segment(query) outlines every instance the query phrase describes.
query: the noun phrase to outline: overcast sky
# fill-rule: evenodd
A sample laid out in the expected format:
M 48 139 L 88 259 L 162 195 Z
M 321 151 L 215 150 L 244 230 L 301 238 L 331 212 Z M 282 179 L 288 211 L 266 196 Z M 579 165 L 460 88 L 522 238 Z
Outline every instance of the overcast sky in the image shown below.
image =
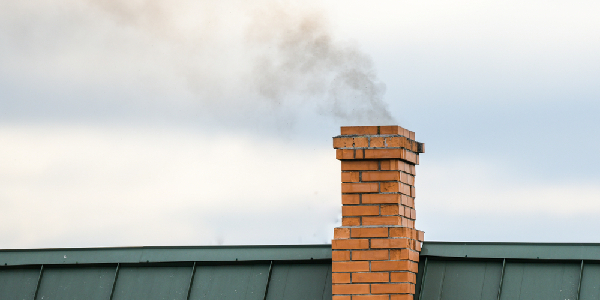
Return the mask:
M 0 1 L 0 248 L 76 247 L 162 245 L 305 244 L 330 243 L 334 227 L 341 225 L 340 170 L 330 138 L 338 134 L 340 125 L 399 125 L 416 132 L 416 139 L 427 145 L 417 170 L 417 228 L 425 231 L 426 240 L 459 241 L 573 242 L 600 242 L 600 3 L 596 1 L 337 1 L 288 1 L 90 0 Z

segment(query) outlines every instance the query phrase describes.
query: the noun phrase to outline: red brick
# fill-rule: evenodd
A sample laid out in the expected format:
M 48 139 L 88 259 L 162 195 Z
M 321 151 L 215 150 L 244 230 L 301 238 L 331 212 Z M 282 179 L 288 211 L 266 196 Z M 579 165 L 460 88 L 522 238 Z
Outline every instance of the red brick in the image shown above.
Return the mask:
M 409 259 L 413 261 L 419 262 L 419 252 L 415 251 L 408 251 L 408 259 Z M 421 243 L 416 243 L 419 244 Z
M 337 149 L 338 148 L 357 148 L 368 147 L 368 139 L 365 137 L 334 137 L 333 140 L 333 147 Z
M 416 244 L 417 244 L 419 243 L 415 240 L 411 239 L 405 239 L 407 242 L 407 244 L 408 246 L 404 248 L 415 250 L 416 250 Z
M 352 251 L 352 260 L 389 260 L 390 258 L 388 250 L 367 250 L 363 251 Z
M 332 272 L 364 272 L 369 271 L 369 262 L 367 261 L 351 261 L 349 262 L 332 262 Z
M 332 261 L 349 261 L 350 259 L 350 251 L 332 251 Z
M 389 296 L 387 295 L 354 295 L 356 296 L 352 296 L 352 300 L 389 300 Z M 334 300 L 336 299 L 331 299 Z
M 380 161 L 380 170 L 404 170 L 398 168 L 398 160 L 384 160 Z
M 396 193 L 400 191 L 399 186 L 402 185 L 401 183 L 397 182 L 382 182 L 381 185 L 381 192 L 392 192 Z
M 368 239 L 343 239 L 335 240 L 336 239 L 332 240 L 332 249 L 368 249 L 369 245 Z
M 362 181 L 398 181 L 400 178 L 400 172 L 398 171 L 380 171 L 376 172 L 363 172 L 362 175 Z
M 390 251 L 390 260 L 408 260 L 408 249 L 393 249 L 388 251 Z
M 411 214 L 410 212 L 411 208 L 405 206 L 404 208 L 403 206 L 403 210 L 402 215 L 408 218 L 410 218 L 410 214 Z
M 341 163 L 341 167 L 342 171 L 348 171 L 369 170 L 374 171 L 379 169 L 379 165 L 378 161 L 372 160 L 364 161 L 360 160 L 362 161 L 342 161 Z
M 410 151 L 417 153 L 420 151 L 419 147 L 419 143 L 413 140 L 408 139 L 407 142 L 407 149 L 410 149 Z
M 334 239 L 349 239 L 350 237 L 350 229 L 348 228 L 334 228 Z
M 414 197 L 411 194 L 411 186 L 402 183 L 398 183 L 399 187 L 399 192 L 403 194 L 408 195 L 412 197 Z
M 337 283 L 350 283 L 350 273 L 332 273 L 332 283 L 336 284 Z
M 414 298 L 413 294 L 394 294 L 390 295 L 390 300 L 414 300 Z M 335 300 L 337 299 L 332 299 Z
M 418 156 L 421 151 L 420 143 L 417 142 L 412 140 L 408 140 L 409 143 L 409 147 L 407 147 L 409 150 L 416 154 L 417 158 L 418 159 Z M 418 160 L 417 161 L 416 165 L 417 163 L 418 165 Z
M 341 160 L 355 159 L 355 150 L 349 149 L 336 149 L 336 159 Z
M 408 219 L 406 218 L 401 217 L 401 223 L 400 225 L 404 227 L 410 227 L 408 223 Z
M 401 225 L 401 221 L 400 217 L 396 216 L 386 216 L 384 217 L 362 217 L 362 225 L 366 226 L 377 225 Z
M 400 209 L 398 205 L 397 204 L 394 204 L 390 205 L 382 205 L 381 208 L 381 215 L 383 216 L 388 215 L 400 215 Z
M 343 148 L 347 145 L 352 143 L 352 138 L 346 138 L 338 137 L 334 137 L 333 140 L 333 147 L 334 149 Z
M 415 132 L 409 131 L 409 137 L 411 140 L 415 140 L 416 138 Z
M 364 156 L 364 149 L 356 149 L 354 155 L 355 157 L 353 158 L 358 159 L 362 159 L 366 158 Z
M 380 211 L 378 210 L 380 210 L 379 206 L 375 205 L 369 205 L 367 206 L 361 205 L 357 206 L 342 206 L 342 215 L 345 216 L 370 216 L 379 215 Z
M 384 138 L 382 137 L 371 137 L 370 140 L 370 147 L 384 147 L 385 145 Z
M 341 135 L 374 135 L 378 134 L 379 129 L 378 126 L 342 126 L 341 129 Z
M 359 182 L 359 172 L 342 172 L 341 175 L 341 181 L 344 182 Z
M 410 228 L 402 227 L 393 227 L 395 228 L 390 228 L 389 233 L 390 237 L 405 237 L 413 239 L 417 239 L 417 234 L 416 230 Z
M 408 206 L 409 201 L 408 200 L 408 196 L 404 195 L 400 195 L 400 201 L 399 203 L 405 206 Z
M 383 160 L 379 163 L 381 163 L 381 169 L 382 171 L 387 170 L 397 170 L 401 171 L 415 175 L 415 174 L 409 172 L 411 164 L 397 159 L 392 159 L 388 160 Z
M 405 248 L 409 247 L 409 239 L 399 238 L 397 239 L 372 239 L 371 242 L 371 248 Z M 344 240 L 333 240 L 336 241 L 346 241 Z
M 408 178 L 409 174 L 403 172 L 399 172 L 400 176 L 400 177 L 399 181 L 403 183 L 408 184 Z
M 404 131 L 405 130 L 401 127 L 396 125 L 393 125 L 389 126 L 380 126 L 380 134 L 402 134 Z
M 415 284 L 416 282 L 416 274 L 411 272 L 392 272 L 390 276 L 390 281 L 393 282 L 406 282 Z
M 401 202 L 402 204 L 412 208 L 414 208 L 414 198 L 408 197 L 410 196 L 402 195 L 401 196 Z
M 406 155 L 406 151 L 405 149 L 397 148 L 392 148 L 390 149 L 366 149 L 364 154 L 366 159 L 405 159 Z
M 410 131 L 406 129 L 403 129 L 403 132 L 400 134 L 408 138 L 409 136 L 410 138 Z
M 355 283 L 381 282 L 389 282 L 390 276 L 389 278 L 389 273 L 385 272 L 381 272 L 377 273 L 373 272 L 368 272 L 370 273 L 352 273 L 352 282 Z
M 425 153 L 425 144 L 423 143 L 419 143 L 417 142 L 418 147 L 418 151 L 417 152 L 421 153 Z
M 392 203 L 396 203 L 394 204 L 400 203 L 401 195 L 397 194 L 365 194 L 363 195 L 362 196 L 362 203 L 367 204 L 375 204 Z
M 407 174 L 407 184 L 408 184 L 412 186 L 416 185 L 415 184 L 415 176 Z
M 388 147 L 395 147 L 410 148 L 410 143 L 406 138 L 402 137 L 393 137 L 386 143 L 390 146 Z
M 332 293 L 335 294 L 368 294 L 370 290 L 370 285 L 368 284 L 333 284 L 332 287 Z
M 374 193 L 379 192 L 379 184 L 377 183 L 342 183 L 342 193 Z
M 332 300 L 351 300 L 351 296 L 334 296 L 336 295 L 332 296 Z
M 411 163 L 412 164 L 418 164 L 418 154 L 409 150 L 403 149 L 404 150 L 404 157 L 403 159 Z
M 361 222 L 360 217 L 342 217 L 342 226 L 360 226 L 361 224 Z
M 360 196 L 357 194 L 342 194 L 342 204 L 360 204 Z
M 371 294 L 390 294 L 394 293 L 399 294 L 415 294 L 415 287 L 413 284 L 405 283 L 399 283 L 395 284 L 371 284 Z
M 417 240 L 422 242 L 423 240 L 424 242 L 424 232 L 422 231 L 417 231 L 418 235 L 418 236 Z
M 401 249 L 397 250 L 390 250 L 390 260 L 409 260 L 417 262 L 419 261 L 419 252 L 408 249 Z
M 369 237 L 388 237 L 388 228 L 352 228 L 350 237 L 354 238 Z
M 371 261 L 371 271 L 410 271 L 416 273 L 418 272 L 418 265 L 416 262 L 408 261 Z
M 410 171 L 406 172 L 416 176 L 416 170 L 415 165 L 408 165 L 408 170 Z
M 381 171 L 393 171 L 400 170 L 402 169 L 398 169 L 398 161 L 397 159 L 394 159 L 390 160 L 383 160 L 379 162 L 379 163 L 381 167 Z

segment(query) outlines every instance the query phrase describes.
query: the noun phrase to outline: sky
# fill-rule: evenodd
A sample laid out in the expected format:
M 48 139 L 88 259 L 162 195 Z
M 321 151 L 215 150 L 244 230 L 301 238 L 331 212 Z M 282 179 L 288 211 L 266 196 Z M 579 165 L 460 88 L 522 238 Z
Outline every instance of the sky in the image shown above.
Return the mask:
M 316 1 L 92 0 L 0 1 L 0 248 L 31 248 L 175 245 L 328 244 L 341 220 L 340 167 L 331 143 L 343 125 L 399 125 L 415 132 L 417 141 L 427 144 L 417 169 L 416 228 L 424 231 L 427 241 L 529 242 L 600 242 L 600 77 L 600 4 L 596 1 L 377 1 L 334 0 Z

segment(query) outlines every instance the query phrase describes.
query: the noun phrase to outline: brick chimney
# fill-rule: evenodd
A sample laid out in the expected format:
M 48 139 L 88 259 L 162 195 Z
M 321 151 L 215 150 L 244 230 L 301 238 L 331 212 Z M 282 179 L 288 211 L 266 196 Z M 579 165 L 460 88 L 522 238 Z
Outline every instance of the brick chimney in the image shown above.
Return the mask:
M 413 300 L 420 249 L 424 233 L 415 229 L 415 167 L 419 162 L 419 153 L 424 153 L 424 145 L 415 141 L 415 133 L 398 126 L 354 126 L 341 128 L 341 135 L 333 138 L 337 159 L 341 160 L 342 200 L 342 226 L 334 229 L 334 239 L 332 243 L 332 280 L 333 300 Z

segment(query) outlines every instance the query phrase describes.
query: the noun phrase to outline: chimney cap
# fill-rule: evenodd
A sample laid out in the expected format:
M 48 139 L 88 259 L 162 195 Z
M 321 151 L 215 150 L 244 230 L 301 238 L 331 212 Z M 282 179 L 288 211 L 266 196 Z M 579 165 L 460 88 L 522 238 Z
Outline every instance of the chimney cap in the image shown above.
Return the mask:
M 415 141 L 415 133 L 397 125 L 388 125 L 384 126 L 341 126 L 341 136 L 350 135 L 400 135 Z

